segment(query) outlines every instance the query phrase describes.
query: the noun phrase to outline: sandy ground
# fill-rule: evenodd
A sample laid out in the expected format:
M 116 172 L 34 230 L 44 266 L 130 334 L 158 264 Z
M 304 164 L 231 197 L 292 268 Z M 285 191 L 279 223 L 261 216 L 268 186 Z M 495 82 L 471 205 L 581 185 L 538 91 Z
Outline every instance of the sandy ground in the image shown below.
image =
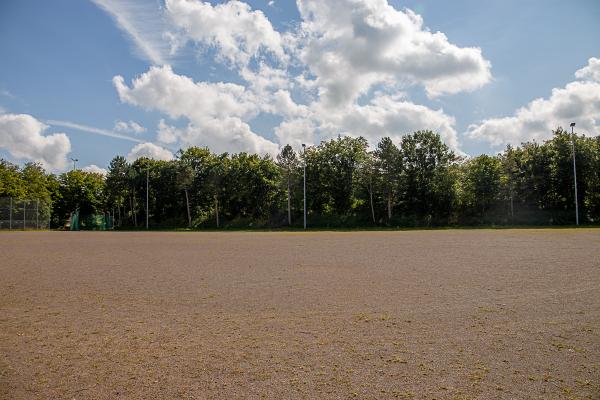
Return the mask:
M 600 230 L 484 230 L 329 233 L 222 233 L 0 232 L 0 399 L 92 399 L 317 398 L 514 399 L 600 399 Z

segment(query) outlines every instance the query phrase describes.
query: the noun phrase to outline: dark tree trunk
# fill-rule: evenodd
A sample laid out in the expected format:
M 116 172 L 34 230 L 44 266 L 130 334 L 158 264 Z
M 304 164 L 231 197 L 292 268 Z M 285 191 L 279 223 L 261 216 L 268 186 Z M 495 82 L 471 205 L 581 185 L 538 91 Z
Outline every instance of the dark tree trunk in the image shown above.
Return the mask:
M 370 202 L 372 218 L 373 223 L 376 223 L 375 215 L 374 211 L 373 196 L 372 182 L 369 182 L 369 186 Z
M 133 207 L 132 211 L 134 220 L 134 226 L 137 227 L 137 214 L 136 209 L 137 207 L 135 193 L 135 188 L 133 191 Z
M 291 225 L 291 196 L 290 181 L 290 177 L 288 172 L 288 179 L 287 194 L 288 212 L 288 225 Z
M 218 198 L 216 194 L 214 197 L 215 202 L 215 206 L 216 222 L 217 227 L 218 229 L 220 225 L 219 222 L 219 211 Z
M 191 228 L 192 224 L 190 209 L 188 191 L 186 187 L 185 192 L 186 202 L 188 221 L 188 227 Z

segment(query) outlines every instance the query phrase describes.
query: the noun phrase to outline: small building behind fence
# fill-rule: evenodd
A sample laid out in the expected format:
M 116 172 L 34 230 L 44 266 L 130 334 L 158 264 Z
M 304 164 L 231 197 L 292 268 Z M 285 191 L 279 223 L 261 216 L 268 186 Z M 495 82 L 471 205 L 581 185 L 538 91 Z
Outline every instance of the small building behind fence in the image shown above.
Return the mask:
M 10 229 L 21 230 L 48 229 L 49 227 L 51 210 L 49 206 L 37 199 L 20 199 L 8 197 L 2 197 L 0 200 L 0 230 Z

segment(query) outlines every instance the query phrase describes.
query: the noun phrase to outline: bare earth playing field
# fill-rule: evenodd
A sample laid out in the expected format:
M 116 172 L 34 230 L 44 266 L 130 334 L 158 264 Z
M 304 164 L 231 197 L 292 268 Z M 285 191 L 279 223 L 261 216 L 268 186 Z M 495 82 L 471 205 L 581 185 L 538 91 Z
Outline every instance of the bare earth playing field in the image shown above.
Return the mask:
M 62 232 L 0 233 L 0 397 L 5 399 L 304 398 L 526 399 L 600 399 L 600 230 L 472 230 L 330 233 L 172 233 Z

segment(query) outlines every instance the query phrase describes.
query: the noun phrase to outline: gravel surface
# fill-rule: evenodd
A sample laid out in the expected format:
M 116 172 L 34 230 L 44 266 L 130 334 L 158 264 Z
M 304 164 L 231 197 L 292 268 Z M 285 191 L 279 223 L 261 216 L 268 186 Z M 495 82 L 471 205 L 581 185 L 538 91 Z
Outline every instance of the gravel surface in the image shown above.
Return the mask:
M 600 229 L 459 230 L 384 232 L 254 233 L 0 232 L 0 399 L 199 399 L 212 398 L 241 399 L 351 398 L 370 399 L 600 399 Z

